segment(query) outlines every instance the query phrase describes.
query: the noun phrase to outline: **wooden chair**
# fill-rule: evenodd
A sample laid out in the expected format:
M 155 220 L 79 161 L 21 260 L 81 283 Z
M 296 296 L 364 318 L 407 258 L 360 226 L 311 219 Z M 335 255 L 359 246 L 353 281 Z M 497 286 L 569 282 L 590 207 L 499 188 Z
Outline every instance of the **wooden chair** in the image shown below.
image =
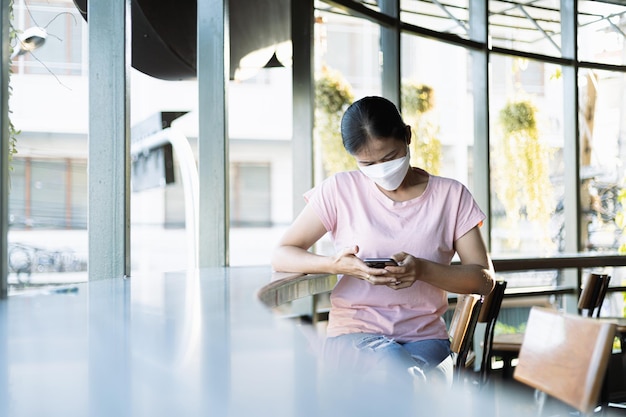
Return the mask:
M 532 307 L 520 352 L 518 364 L 514 372 L 514 379 L 571 407 L 582 413 L 590 413 L 599 402 L 599 396 L 617 327 L 614 323 L 558 312 L 547 308 Z M 543 411 L 545 395 L 539 405 L 539 414 Z
M 578 309 L 581 316 L 585 311 L 589 317 L 593 316 L 594 310 L 596 313 L 595 317 L 599 317 L 601 307 L 606 294 L 610 279 L 610 275 L 590 273 L 583 287 L 579 298 Z M 513 359 L 518 357 L 522 342 L 524 337 L 524 333 L 494 335 L 490 355 L 502 357 L 503 363 L 503 378 L 507 379 L 512 376 L 513 368 L 511 363 Z
M 449 331 L 451 346 L 455 361 L 454 379 L 459 380 L 466 364 L 468 354 L 472 347 L 475 328 L 482 305 L 483 299 L 480 295 L 474 294 L 459 294 L 450 324 Z
M 597 274 L 593 273 L 588 276 L 586 283 L 583 288 L 579 299 L 578 308 L 581 315 L 586 311 L 588 317 L 599 317 L 601 308 L 612 276 L 604 274 Z
M 490 294 L 485 297 L 478 318 L 478 323 L 485 323 L 485 331 L 482 346 L 482 358 L 480 366 L 480 383 L 485 385 L 492 369 L 491 363 L 493 342 L 495 327 L 499 314 L 507 283 L 507 281 L 496 281 L 494 288 Z

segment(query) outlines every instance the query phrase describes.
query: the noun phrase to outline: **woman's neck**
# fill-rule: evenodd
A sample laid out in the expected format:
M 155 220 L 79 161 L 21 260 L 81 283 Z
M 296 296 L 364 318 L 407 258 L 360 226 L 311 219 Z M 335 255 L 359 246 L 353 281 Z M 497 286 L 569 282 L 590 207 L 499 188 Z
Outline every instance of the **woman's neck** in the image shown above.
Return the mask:
M 389 191 L 378 187 L 384 194 L 392 200 L 397 202 L 406 201 L 416 198 L 422 195 L 426 188 L 430 176 L 424 171 L 417 168 L 411 167 L 408 171 L 406 176 L 400 186 L 395 190 Z

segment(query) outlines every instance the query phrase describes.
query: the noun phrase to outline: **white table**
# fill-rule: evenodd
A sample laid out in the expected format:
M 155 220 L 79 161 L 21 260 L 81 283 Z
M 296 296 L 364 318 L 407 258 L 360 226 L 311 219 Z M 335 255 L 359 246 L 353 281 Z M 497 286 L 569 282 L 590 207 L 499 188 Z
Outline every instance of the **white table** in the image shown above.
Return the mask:
M 302 328 L 294 321 L 278 317 L 257 298 L 258 291 L 272 280 L 270 267 L 221 268 L 97 281 L 76 285 L 75 291 L 14 296 L 0 302 L 0 417 L 45 416 L 130 416 L 134 417 L 233 416 L 263 417 L 326 416 L 330 408 L 340 415 L 445 415 L 456 414 L 488 416 L 493 397 L 485 392 L 485 400 L 463 390 L 399 398 L 386 394 L 382 396 L 373 387 L 365 386 L 350 395 L 342 395 L 345 381 L 321 379 L 319 362 Z M 336 394 L 334 402 L 325 395 L 329 390 Z

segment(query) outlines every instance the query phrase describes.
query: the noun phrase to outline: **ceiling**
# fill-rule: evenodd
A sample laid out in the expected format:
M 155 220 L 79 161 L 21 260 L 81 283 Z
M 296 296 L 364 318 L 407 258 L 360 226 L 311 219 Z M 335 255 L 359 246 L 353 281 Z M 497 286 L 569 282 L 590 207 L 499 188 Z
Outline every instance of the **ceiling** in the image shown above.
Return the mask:
M 161 1 L 147 0 L 131 0 L 132 40 L 132 67 L 153 77 L 168 80 L 179 80 L 196 78 L 196 65 L 197 5 L 196 0 Z M 230 51 L 230 63 L 239 63 L 242 57 L 253 51 L 280 43 L 290 39 L 289 0 L 229 0 Z M 73 0 L 83 17 L 87 20 L 88 0 Z M 236 65 L 231 65 L 230 78 L 234 78 Z
M 562 0 L 485 0 L 488 16 L 488 33 L 490 45 L 494 47 L 519 50 L 547 55 L 561 56 L 560 40 L 562 29 L 561 12 Z M 470 39 L 470 12 L 471 0 L 399 0 L 399 16 L 403 25 L 411 25 L 425 31 L 432 31 L 457 37 L 466 40 Z M 626 24 L 626 0 L 569 0 L 571 5 L 577 2 L 577 20 L 579 33 L 597 31 L 610 31 L 620 36 L 624 36 Z M 321 11 L 345 15 L 350 14 L 382 22 L 394 22 L 384 18 L 385 10 L 392 2 L 388 0 L 317 0 L 316 7 Z
M 169 80 L 191 79 L 196 77 L 197 1 L 193 0 L 168 1 L 164 0 L 131 0 L 132 36 L 132 67 L 154 77 Z M 560 55 L 559 37 L 561 29 L 560 12 L 560 0 L 488 0 L 490 39 L 494 46 L 508 47 L 513 42 L 521 49 L 549 54 Z M 252 52 L 290 40 L 290 0 L 229 0 L 230 47 L 230 78 L 233 79 L 242 58 Z M 469 39 L 469 10 L 470 0 L 400 0 L 400 17 L 403 22 L 424 28 Z M 578 27 L 591 26 L 608 27 L 624 36 L 622 28 L 626 19 L 626 0 L 578 0 Z M 390 0 L 315 0 L 317 10 L 345 14 L 355 14 L 366 18 L 381 14 L 381 2 Z M 87 0 L 73 0 L 86 20 Z

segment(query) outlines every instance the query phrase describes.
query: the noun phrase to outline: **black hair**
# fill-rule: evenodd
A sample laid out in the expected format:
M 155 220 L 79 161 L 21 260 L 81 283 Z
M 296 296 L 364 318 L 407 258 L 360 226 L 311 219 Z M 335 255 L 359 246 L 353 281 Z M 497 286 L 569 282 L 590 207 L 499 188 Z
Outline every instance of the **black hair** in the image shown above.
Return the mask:
M 368 96 L 354 102 L 348 107 L 343 116 L 341 122 L 341 133 L 344 147 L 349 153 L 354 155 L 366 144 L 369 139 L 376 138 L 391 138 L 405 142 L 407 140 L 406 135 L 406 126 L 396 106 L 390 101 L 382 97 L 374 96 Z

